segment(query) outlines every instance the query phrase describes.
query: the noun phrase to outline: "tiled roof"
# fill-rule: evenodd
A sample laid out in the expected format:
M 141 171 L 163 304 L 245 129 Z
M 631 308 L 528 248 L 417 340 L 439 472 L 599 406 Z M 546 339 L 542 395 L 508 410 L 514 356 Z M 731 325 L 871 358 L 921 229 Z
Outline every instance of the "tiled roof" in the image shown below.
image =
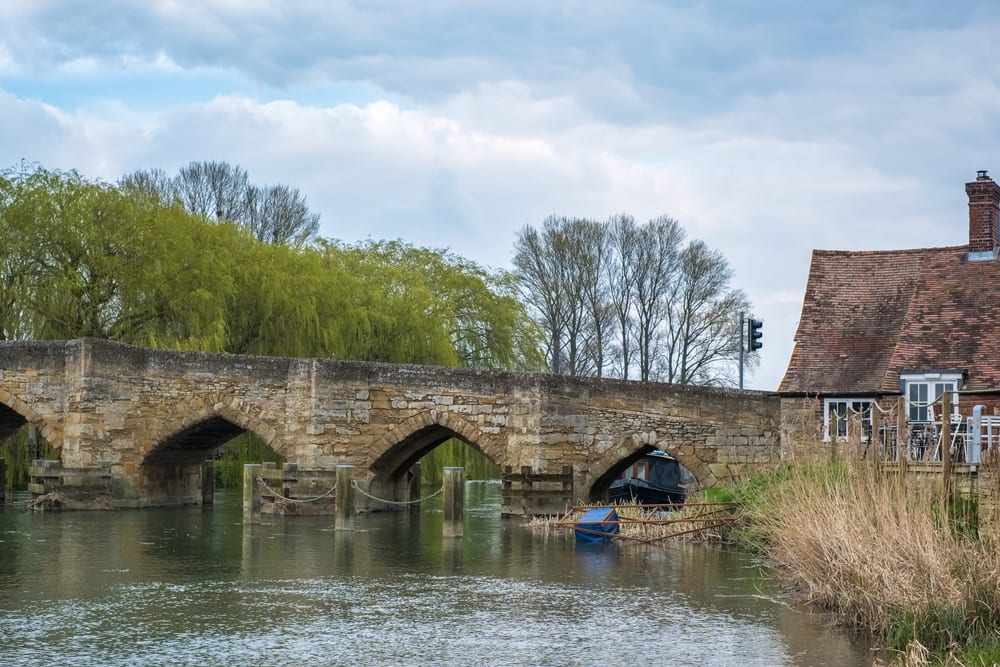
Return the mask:
M 932 370 L 965 372 L 963 389 L 1000 389 L 1000 260 L 966 262 L 967 246 L 942 248 L 868 252 L 814 251 L 793 354 L 778 392 L 827 394 L 898 393 L 900 372 Z

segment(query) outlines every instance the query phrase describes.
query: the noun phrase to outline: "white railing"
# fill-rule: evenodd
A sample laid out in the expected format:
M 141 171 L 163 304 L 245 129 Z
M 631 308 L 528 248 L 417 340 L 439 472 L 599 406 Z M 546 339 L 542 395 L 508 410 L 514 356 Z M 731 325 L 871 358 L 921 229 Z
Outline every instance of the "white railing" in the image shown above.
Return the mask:
M 1000 416 L 994 415 L 982 415 L 977 420 L 974 416 L 968 418 L 966 426 L 966 443 L 967 461 L 971 458 L 970 462 L 978 463 L 982 452 L 988 450 L 996 451 L 995 447 L 1000 446 Z M 978 430 L 976 422 L 978 421 Z

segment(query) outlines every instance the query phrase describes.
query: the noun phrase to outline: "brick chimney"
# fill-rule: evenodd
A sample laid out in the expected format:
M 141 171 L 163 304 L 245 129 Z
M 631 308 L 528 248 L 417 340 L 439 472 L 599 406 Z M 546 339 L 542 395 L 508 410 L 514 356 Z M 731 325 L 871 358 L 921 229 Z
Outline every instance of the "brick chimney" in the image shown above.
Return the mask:
M 980 170 L 977 174 L 976 180 L 966 184 L 965 188 L 969 199 L 969 253 L 992 253 L 1000 244 L 1000 186 L 990 178 L 985 170 Z

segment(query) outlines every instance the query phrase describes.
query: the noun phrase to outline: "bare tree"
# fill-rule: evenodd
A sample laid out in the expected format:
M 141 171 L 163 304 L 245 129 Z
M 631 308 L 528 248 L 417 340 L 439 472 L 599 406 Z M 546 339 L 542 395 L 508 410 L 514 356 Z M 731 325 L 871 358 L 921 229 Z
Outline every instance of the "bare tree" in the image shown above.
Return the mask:
M 677 221 L 667 216 L 660 216 L 641 227 L 637 239 L 634 302 L 636 316 L 635 339 L 638 354 L 640 380 L 647 381 L 652 379 L 656 353 L 657 334 L 666 317 L 666 296 L 670 291 L 678 273 L 679 246 L 685 234 Z
M 732 272 L 727 262 L 720 252 L 710 249 L 703 241 L 693 241 L 681 252 L 677 277 L 666 304 L 667 324 L 664 333 L 661 379 L 670 383 L 724 384 L 732 380 L 725 371 L 738 361 L 739 349 L 739 333 L 738 312 L 750 309 L 747 297 L 742 291 L 729 289 Z
M 243 169 L 225 162 L 216 162 L 193 162 L 180 170 L 175 182 L 185 208 L 194 214 L 219 221 L 226 220 L 241 223 L 246 221 L 248 209 L 248 191 L 250 187 L 248 173 Z
M 547 333 L 550 367 L 553 372 L 574 375 L 602 375 L 609 366 L 621 377 L 682 383 L 731 384 L 739 354 L 738 312 L 751 310 L 746 294 L 730 287 L 732 272 L 723 255 L 697 240 L 682 246 L 685 234 L 677 221 L 664 215 L 639 226 L 632 217 L 622 213 L 601 224 L 587 219 L 546 218 L 540 231 L 528 226 L 517 235 L 514 263 L 522 294 Z
M 605 262 L 608 252 L 605 226 L 592 220 L 563 218 L 551 216 L 544 221 L 541 232 L 529 227 L 523 228 L 515 243 L 515 273 L 520 281 L 523 298 L 534 310 L 548 333 L 550 368 L 553 372 L 575 376 L 603 374 L 610 325 Z
M 144 199 L 156 199 L 167 205 L 180 201 L 180 193 L 173 178 L 161 169 L 155 168 L 148 170 L 141 170 L 125 176 L 119 181 L 119 185 L 126 193 L 136 195 Z
M 546 354 L 551 372 L 559 374 L 563 372 L 562 343 L 566 326 L 564 298 L 557 258 L 551 247 L 551 234 L 548 229 L 556 224 L 553 217 L 545 221 L 545 232 L 539 233 L 534 227 L 526 226 L 518 233 L 515 241 L 514 272 L 519 281 L 522 296 L 529 307 L 534 310 L 546 334 L 547 347 Z
M 299 190 L 286 185 L 278 185 L 265 188 L 251 186 L 247 193 L 247 225 L 257 240 L 274 244 L 296 244 L 304 242 L 316 235 L 319 227 L 319 215 L 311 212 Z
M 299 244 L 314 238 L 319 228 L 319 215 L 310 211 L 305 198 L 298 189 L 285 185 L 261 187 L 252 184 L 245 169 L 225 162 L 191 162 L 172 178 L 160 169 L 141 170 L 125 176 L 118 183 L 123 190 L 147 196 L 155 196 L 165 203 L 179 202 L 189 212 L 217 221 L 230 221 L 248 229 L 259 241 L 276 244 Z
M 610 247 L 607 276 L 609 301 L 617 327 L 618 343 L 616 353 L 619 363 L 619 376 L 625 379 L 629 379 L 631 359 L 633 355 L 631 343 L 634 323 L 633 306 L 637 266 L 636 255 L 638 248 L 638 228 L 633 217 L 626 214 L 620 214 L 610 218 L 607 224 L 610 231 L 607 240 Z
M 575 267 L 573 281 L 569 286 L 579 295 L 575 301 L 581 305 L 580 319 L 582 324 L 579 331 L 583 342 L 579 375 L 595 375 L 602 378 L 605 369 L 609 335 L 612 324 L 612 308 L 609 300 L 607 275 L 610 250 L 607 240 L 609 231 L 605 225 L 592 220 L 576 220 L 567 227 L 567 241 L 569 248 L 571 266 Z

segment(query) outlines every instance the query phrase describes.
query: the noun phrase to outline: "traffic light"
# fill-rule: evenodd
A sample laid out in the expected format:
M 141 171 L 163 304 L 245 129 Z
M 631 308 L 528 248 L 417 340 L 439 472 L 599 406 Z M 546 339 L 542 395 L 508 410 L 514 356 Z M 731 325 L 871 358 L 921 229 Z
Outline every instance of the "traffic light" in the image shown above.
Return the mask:
M 760 339 L 762 338 L 762 321 L 751 318 L 748 318 L 747 322 L 748 328 L 748 334 L 747 351 L 752 352 L 761 348 L 763 344 Z

